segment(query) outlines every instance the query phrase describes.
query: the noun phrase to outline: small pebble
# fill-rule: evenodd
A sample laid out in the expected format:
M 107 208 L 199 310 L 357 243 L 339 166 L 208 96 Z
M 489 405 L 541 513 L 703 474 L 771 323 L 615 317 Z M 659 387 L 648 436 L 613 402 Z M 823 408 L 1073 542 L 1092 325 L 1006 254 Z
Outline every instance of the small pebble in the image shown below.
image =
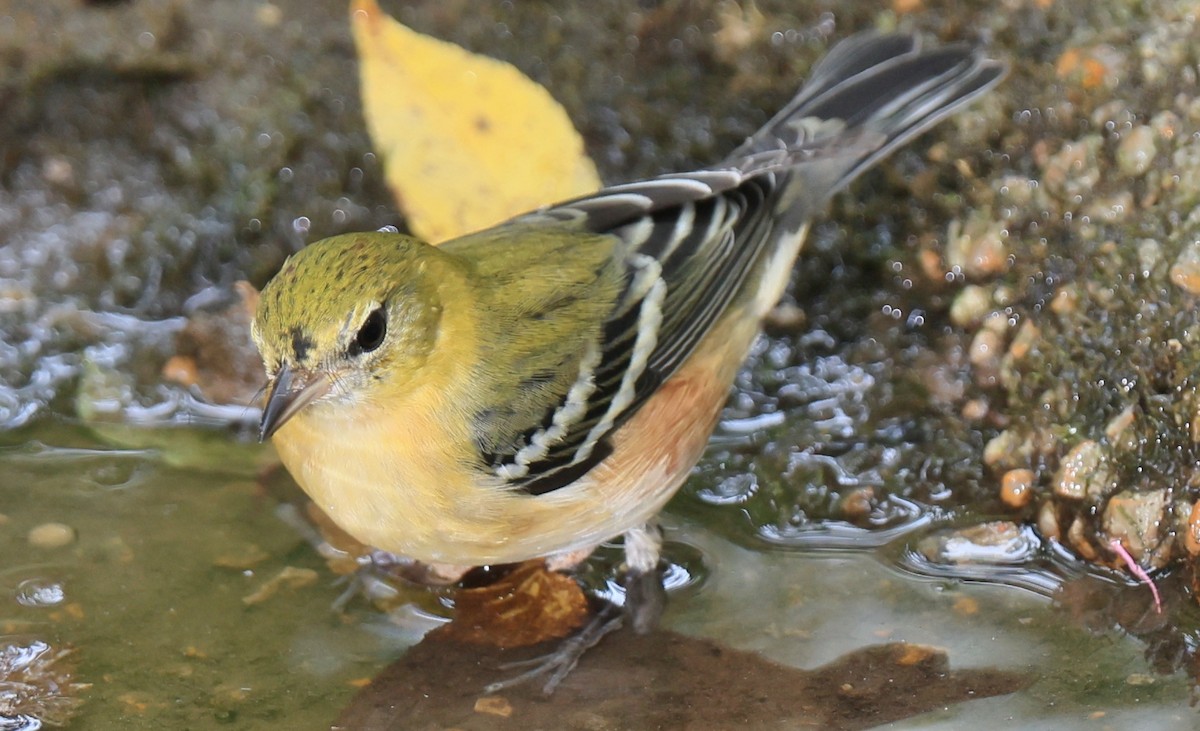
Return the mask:
M 946 256 L 948 264 L 952 267 L 957 267 L 971 279 L 982 279 L 1004 272 L 1008 267 L 1008 253 L 1002 232 L 1003 228 L 1002 224 L 979 216 L 974 216 L 965 222 L 957 221 L 952 222 L 947 233 L 948 242 Z
M 971 245 L 968 259 L 965 264 L 964 270 L 968 276 L 976 278 L 984 278 L 1002 273 L 1008 268 L 1008 252 L 1001 234 L 998 230 L 989 230 L 974 240 Z
M 939 253 L 932 249 L 926 248 L 922 248 L 919 254 L 918 259 L 921 270 L 925 277 L 932 281 L 937 281 L 943 279 L 946 272 L 946 268 Z
M 1056 507 L 1051 500 L 1042 503 L 1038 511 L 1037 526 L 1039 532 L 1044 539 L 1051 540 L 1061 540 L 1061 530 L 1057 515 Z
M 1097 442 L 1090 440 L 1085 440 L 1071 449 L 1063 459 L 1055 478 L 1053 487 L 1055 494 L 1068 499 L 1080 500 L 1090 493 L 1097 493 L 1108 479 L 1103 450 Z
M 949 313 L 951 321 L 956 327 L 967 328 L 977 325 L 984 320 L 992 306 L 992 298 L 987 289 L 978 285 L 967 285 L 955 298 L 951 305 Z
M 1135 419 L 1134 405 L 1130 404 L 1117 415 L 1110 420 L 1105 428 L 1105 436 L 1111 442 L 1115 442 L 1127 428 L 1133 424 Z
M 1134 560 L 1148 568 L 1160 569 L 1164 567 L 1169 559 L 1171 542 L 1164 542 L 1162 532 L 1167 529 L 1166 522 L 1168 503 L 1165 489 L 1144 491 L 1125 490 L 1111 497 L 1105 506 L 1101 520 L 1104 533 L 1108 538 L 1120 540 Z
M 1026 469 L 1013 469 L 1005 473 L 1002 479 L 1001 492 L 1001 498 L 1006 505 L 1018 509 L 1023 508 L 1029 504 L 1033 496 L 1033 491 L 1035 476 L 1032 470 Z
M 76 540 L 76 533 L 74 529 L 66 524 L 55 522 L 49 522 L 36 526 L 30 530 L 27 537 L 28 542 L 32 547 L 40 549 L 54 549 L 68 546 Z
M 1086 560 L 1096 562 L 1100 555 L 1096 549 L 1086 537 L 1085 532 L 1086 527 L 1082 517 L 1077 516 L 1068 530 L 1068 541 L 1077 553 Z
M 1188 553 L 1194 557 L 1200 554 L 1200 501 L 1197 501 L 1191 508 L 1186 530 L 1184 532 L 1184 537 L 1185 547 Z
M 964 404 L 961 411 L 962 417 L 966 420 L 975 422 L 980 421 L 986 417 L 989 411 L 989 406 L 988 401 L 982 398 L 978 398 L 969 400 Z
M 875 504 L 875 490 L 870 487 L 861 487 L 851 491 L 841 500 L 841 510 L 843 518 L 849 522 L 856 523 L 864 521 L 870 516 Z
M 1077 291 L 1072 287 L 1068 286 L 1056 292 L 1054 297 L 1050 305 L 1050 310 L 1056 314 L 1062 316 L 1075 313 L 1078 309 L 1079 295 Z
M 161 370 L 162 379 L 188 387 L 196 385 L 199 380 L 198 368 L 195 359 L 186 356 L 177 355 L 170 357 Z
M 1017 565 L 1032 558 L 1039 549 L 1040 543 L 1032 533 L 1010 521 L 991 521 L 965 528 L 942 531 L 931 535 L 921 541 L 918 549 L 931 562 L 942 565 Z
M 1152 128 L 1146 125 L 1140 125 L 1124 134 L 1116 152 L 1117 165 L 1120 172 L 1129 177 L 1138 177 L 1145 173 L 1150 167 L 1157 153 L 1156 140 L 1156 133 Z
M 1162 256 L 1162 248 L 1158 241 L 1147 238 L 1139 241 L 1136 249 L 1138 257 L 1139 267 L 1140 273 L 1142 277 L 1150 277 L 1161 262 Z
M 999 367 L 999 360 L 1003 352 L 1004 343 L 1001 336 L 989 329 L 983 329 L 976 334 L 971 343 L 968 353 L 969 362 L 978 368 L 992 370 Z
M 1169 276 L 1173 284 L 1193 295 L 1200 294 L 1200 240 L 1192 242 L 1184 248 L 1170 269 Z
M 1021 326 L 1009 347 L 1008 353 L 1013 360 L 1020 360 L 1026 356 L 1040 340 L 1041 336 L 1040 329 L 1030 321 L 1026 320 Z
M 990 440 L 984 447 L 983 456 L 984 464 L 990 468 L 1000 470 L 1006 470 L 1028 464 L 1031 456 L 1031 445 L 1018 433 L 1014 430 L 1009 429 L 1002 432 Z
M 507 718 L 512 715 L 514 709 L 509 701 L 505 698 L 501 696 L 485 696 L 477 699 L 473 710 L 477 713 Z

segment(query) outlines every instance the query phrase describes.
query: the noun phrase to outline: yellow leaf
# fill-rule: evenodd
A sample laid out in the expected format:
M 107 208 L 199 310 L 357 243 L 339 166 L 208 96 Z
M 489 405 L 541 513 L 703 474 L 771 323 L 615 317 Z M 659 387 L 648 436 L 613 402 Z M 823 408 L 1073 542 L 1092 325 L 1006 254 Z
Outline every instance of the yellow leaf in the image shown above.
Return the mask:
M 416 33 L 384 14 L 373 0 L 351 0 L 351 24 L 360 59 L 360 76 L 365 118 L 377 152 L 382 155 L 389 184 L 414 233 L 430 242 L 439 242 L 504 221 L 516 214 L 598 189 L 598 175 L 566 113 L 545 90 L 507 63 L 468 52 L 458 46 Z

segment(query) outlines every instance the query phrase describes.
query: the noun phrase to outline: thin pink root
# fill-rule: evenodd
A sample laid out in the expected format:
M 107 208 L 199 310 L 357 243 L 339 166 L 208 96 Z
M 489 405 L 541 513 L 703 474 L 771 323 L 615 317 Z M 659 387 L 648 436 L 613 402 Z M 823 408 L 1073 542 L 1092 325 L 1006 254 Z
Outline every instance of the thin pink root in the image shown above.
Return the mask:
M 1112 539 L 1109 546 L 1125 563 L 1131 573 L 1139 580 L 1148 585 L 1153 595 L 1156 613 L 1162 614 L 1162 601 L 1156 585 L 1149 575 L 1134 559 L 1123 545 L 1119 539 Z

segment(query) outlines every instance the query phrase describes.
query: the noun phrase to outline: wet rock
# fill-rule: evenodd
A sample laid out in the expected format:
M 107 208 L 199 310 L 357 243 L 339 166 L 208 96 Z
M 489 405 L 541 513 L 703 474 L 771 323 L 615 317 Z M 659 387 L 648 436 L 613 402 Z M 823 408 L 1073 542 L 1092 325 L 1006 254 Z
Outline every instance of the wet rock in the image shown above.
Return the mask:
M 1117 149 L 1116 156 L 1118 170 L 1123 174 L 1129 177 L 1137 177 L 1142 175 L 1149 169 L 1157 154 L 1156 134 L 1153 128 L 1145 125 L 1140 125 L 1125 133 Z
M 1079 210 L 1082 215 L 1093 221 L 1109 223 L 1117 223 L 1125 220 L 1135 211 L 1135 203 L 1132 193 L 1128 191 L 1119 191 L 1110 195 L 1098 197 Z
M 1048 158 L 1044 167 L 1043 180 L 1048 193 L 1063 201 L 1082 200 L 1084 196 L 1091 197 L 1102 171 L 1098 163 L 1099 152 L 1103 147 L 1103 139 L 1098 135 L 1089 135 L 1077 141 L 1064 143 L 1058 152 Z
M 1105 506 L 1102 519 L 1103 529 L 1110 539 L 1120 540 L 1131 556 L 1144 567 L 1163 568 L 1170 558 L 1172 542 L 1167 539 L 1171 527 L 1166 524 L 1167 512 L 1167 498 L 1165 489 L 1142 492 L 1123 491 L 1111 497 Z
M 973 279 L 984 279 L 1001 273 L 1008 268 L 1008 252 L 1005 243 L 1006 231 L 1002 222 L 990 220 L 980 215 L 973 215 L 964 223 L 957 220 L 952 222 L 948 230 L 947 263 Z
M 964 403 L 960 413 L 965 420 L 973 422 L 978 422 L 983 420 L 989 413 L 989 405 L 987 400 L 980 398 L 968 400 Z
M 1041 336 L 1041 329 L 1031 321 L 1025 321 L 1021 325 L 1009 346 L 1008 355 L 1012 360 L 1019 360 L 1025 357 L 1039 341 Z
M 1002 365 L 1005 354 L 1005 345 L 1010 325 L 1009 318 L 997 311 L 986 318 L 972 340 L 968 350 L 968 360 L 973 367 L 973 376 L 976 383 L 986 387 L 996 384 L 1003 376 Z
M 1026 466 L 1032 454 L 1032 444 L 1014 429 L 1008 429 L 995 436 L 985 445 L 983 453 L 983 463 L 991 469 L 1006 470 Z
M 971 343 L 969 351 L 969 361 L 978 369 L 982 369 L 986 371 L 993 371 L 998 370 L 1000 357 L 1003 353 L 1003 337 L 992 330 L 984 329 L 978 332 Z
M 1000 197 L 1002 203 L 1015 206 L 1023 206 L 1030 205 L 1033 201 L 1035 193 L 1038 189 L 1038 180 L 1016 175 L 1007 175 L 999 179 L 996 190 Z
M 34 527 L 28 532 L 27 541 L 31 547 L 47 550 L 61 548 L 72 544 L 76 539 L 75 529 L 63 523 L 55 522 L 47 522 Z
M 1137 245 L 1137 252 L 1139 271 L 1142 277 L 1147 278 L 1156 273 L 1161 264 L 1163 259 L 1162 246 L 1155 239 L 1141 239 Z
M 1172 266 L 1169 273 L 1171 282 L 1188 293 L 1195 295 L 1200 295 L 1200 238 L 1193 241 L 1182 250 Z
M 984 287 L 972 284 L 965 287 L 955 298 L 951 305 L 949 314 L 951 321 L 955 326 L 966 329 L 977 325 L 984 320 L 992 307 L 992 299 L 988 290 Z
M 925 537 L 918 543 L 917 549 L 929 562 L 940 565 L 961 564 L 1009 565 L 1027 562 L 1039 549 L 1040 543 L 1030 531 L 1011 521 L 993 521 L 969 527 L 938 532 Z
M 870 487 L 860 487 L 850 491 L 842 498 L 840 508 L 843 519 L 858 525 L 863 524 L 872 514 L 875 509 L 876 497 L 875 490 Z
M 1018 509 L 1026 507 L 1032 499 L 1034 492 L 1035 475 L 1031 469 L 1014 469 L 1006 472 L 1002 478 L 1001 489 L 1001 498 L 1005 504 Z
M 1185 529 L 1183 532 L 1185 549 L 1193 558 L 1200 555 L 1200 501 L 1196 501 L 1192 506 L 1190 510 Z
M 1128 405 L 1119 414 L 1111 419 L 1105 427 L 1105 436 L 1107 440 L 1115 445 L 1119 444 L 1128 435 L 1131 439 L 1133 434 L 1128 434 L 1127 430 L 1135 423 L 1135 410 L 1133 405 Z
M 1067 535 L 1067 542 L 1074 551 L 1086 560 L 1096 562 L 1100 557 L 1100 553 L 1088 536 L 1089 531 L 1087 522 L 1082 517 L 1077 515 L 1070 525 Z
M 1056 504 L 1051 500 L 1046 500 L 1038 508 L 1037 527 L 1040 534 L 1047 540 L 1062 541 L 1062 536 L 1061 529 L 1058 517 Z
M 1058 77 L 1069 84 L 1085 90 L 1093 90 L 1104 87 L 1114 87 L 1118 83 L 1126 64 L 1125 55 L 1119 50 L 1110 45 L 1101 43 L 1087 46 L 1072 46 L 1063 51 L 1055 63 L 1055 72 Z
M 1050 310 L 1055 314 L 1063 317 L 1071 315 L 1076 313 L 1079 307 L 1080 295 L 1076 288 L 1067 285 L 1055 293 L 1050 305 Z
M 1063 498 L 1074 500 L 1082 500 L 1085 496 L 1100 494 L 1110 478 L 1103 449 L 1096 441 L 1085 440 L 1070 450 L 1064 458 L 1055 476 L 1053 487 L 1055 494 Z

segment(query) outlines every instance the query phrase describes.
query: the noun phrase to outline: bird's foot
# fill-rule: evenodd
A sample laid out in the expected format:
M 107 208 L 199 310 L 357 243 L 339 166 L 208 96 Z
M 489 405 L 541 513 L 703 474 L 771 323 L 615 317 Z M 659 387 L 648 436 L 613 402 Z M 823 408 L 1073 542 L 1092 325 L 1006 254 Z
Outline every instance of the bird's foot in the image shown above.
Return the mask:
M 508 679 L 488 684 L 483 691 L 489 695 L 541 678 L 546 678 L 541 692 L 549 697 L 576 666 L 585 653 L 609 634 L 621 628 L 624 622 L 620 609 L 612 605 L 606 605 L 584 628 L 561 642 L 557 649 L 549 654 L 527 660 L 508 663 L 501 666 L 504 671 L 529 667 L 526 671 Z

